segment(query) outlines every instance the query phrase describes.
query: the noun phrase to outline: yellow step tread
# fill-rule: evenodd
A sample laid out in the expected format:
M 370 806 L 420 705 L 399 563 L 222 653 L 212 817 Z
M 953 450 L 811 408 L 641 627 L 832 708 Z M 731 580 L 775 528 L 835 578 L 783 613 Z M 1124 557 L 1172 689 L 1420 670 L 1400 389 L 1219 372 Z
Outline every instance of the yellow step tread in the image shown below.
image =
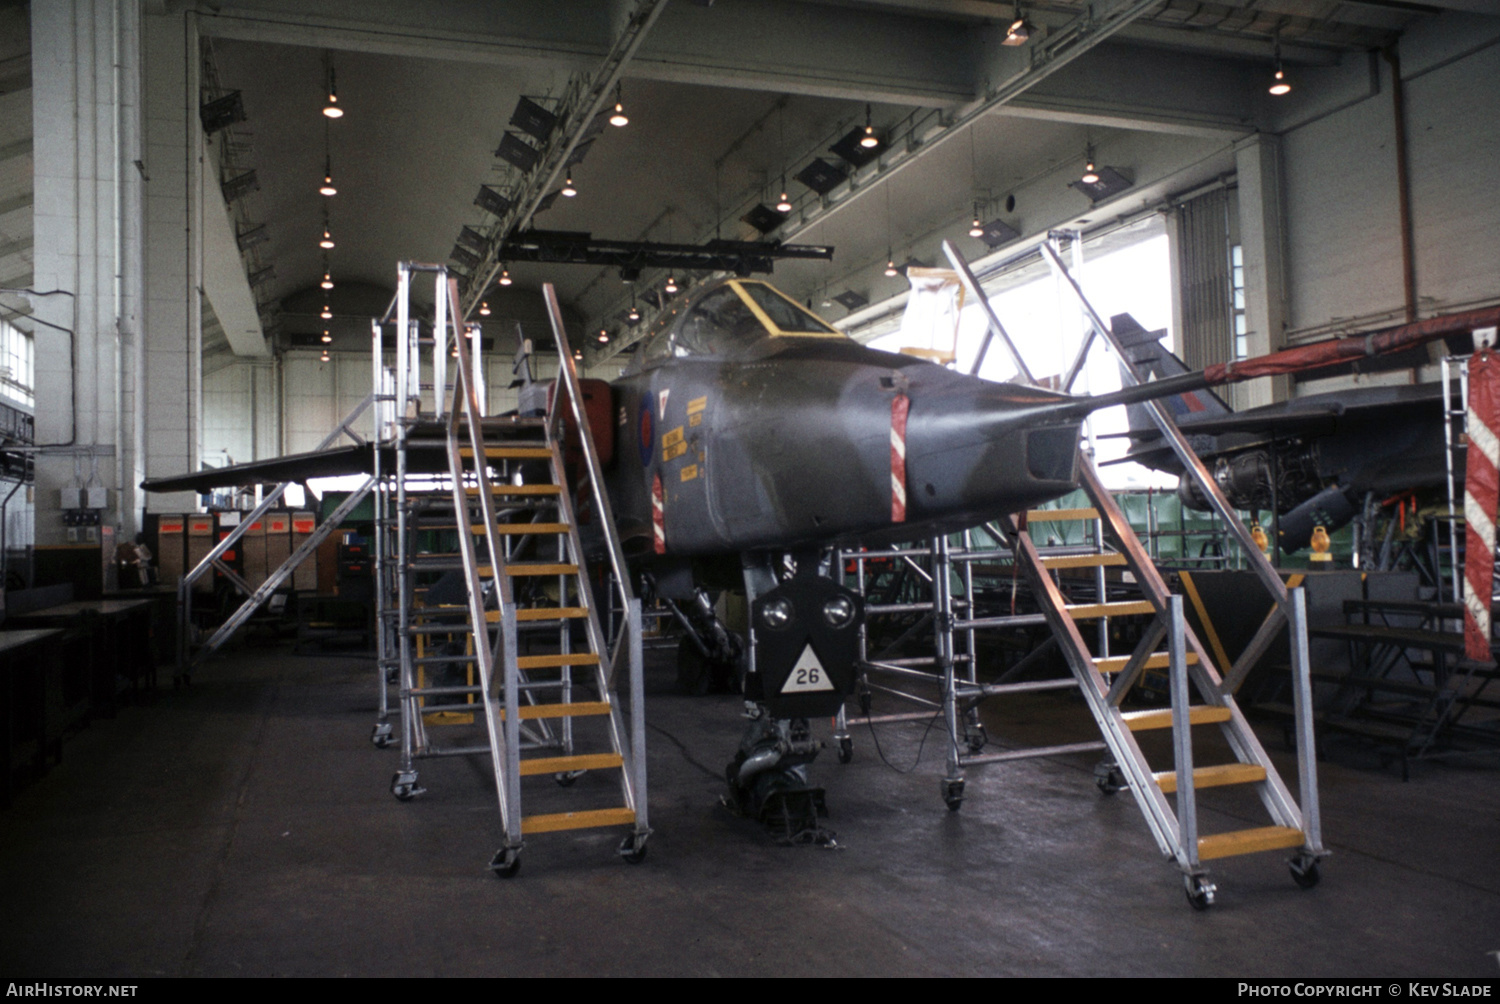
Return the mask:
M 1257 764 L 1232 763 L 1197 768 L 1193 770 L 1194 789 L 1238 784 L 1255 783 L 1266 779 L 1266 770 Z M 1177 790 L 1177 771 L 1164 771 L 1153 774 L 1154 778 L 1164 793 L 1170 793 Z
M 544 534 L 563 534 L 568 532 L 570 528 L 566 523 L 539 523 L 499 523 L 492 527 L 494 532 L 501 535 Z M 485 525 L 481 523 L 470 525 L 471 534 L 480 535 L 485 534 Z
M 545 575 L 574 575 L 578 573 L 580 567 L 575 564 L 547 563 L 512 563 L 505 566 L 506 573 L 512 576 Z
M 1041 560 L 1043 567 L 1050 569 L 1065 569 L 1124 566 L 1128 563 L 1125 555 L 1117 553 L 1105 553 L 1103 554 L 1056 555 L 1042 555 Z
M 541 758 L 522 760 L 520 764 L 520 772 L 521 776 L 561 773 L 580 770 L 603 769 L 621 767 L 624 761 L 619 753 L 603 753 Z
M 564 607 L 560 608 L 533 608 L 517 609 L 517 622 L 525 622 L 567 619 L 580 619 L 587 616 L 587 608 L 579 607 Z M 494 619 L 498 622 L 498 611 Z
M 587 616 L 587 608 L 577 607 L 568 607 L 564 608 L 526 608 L 517 610 L 517 622 L 530 622 L 569 619 L 579 619 Z M 499 623 L 501 619 L 500 612 L 491 610 L 485 612 L 485 620 L 489 623 Z
M 489 486 L 490 493 L 496 495 L 524 496 L 529 495 L 555 495 L 560 494 L 560 487 L 555 484 L 543 484 L 509 485 L 497 484 Z M 464 489 L 466 495 L 477 496 L 481 493 L 482 489 L 470 486 Z
M 1142 731 L 1156 729 L 1172 728 L 1172 712 L 1170 708 L 1127 712 L 1121 716 L 1130 731 Z M 1230 709 L 1224 706 L 1200 705 L 1189 708 L 1189 720 L 1192 725 L 1222 722 L 1231 719 Z
M 556 668 L 565 666 L 596 665 L 601 661 L 598 654 L 586 652 L 526 656 L 518 656 L 517 662 L 520 669 Z
M 1090 507 L 1066 509 L 1036 509 L 1027 511 L 1026 516 L 1028 522 L 1040 522 L 1090 520 L 1099 519 L 1099 514 L 1097 509 Z
M 550 447 L 489 446 L 484 449 L 484 455 L 488 458 L 513 459 L 536 459 L 549 458 L 553 455 Z M 466 458 L 472 458 L 475 452 L 469 447 L 460 447 L 459 456 Z
M 1118 656 L 1098 659 L 1094 660 L 1096 669 L 1102 673 L 1112 673 L 1121 671 L 1129 660 L 1129 656 Z M 1163 669 L 1168 667 L 1170 658 L 1168 653 L 1155 653 L 1147 658 L 1144 669 Z M 1186 653 L 1186 662 L 1191 665 L 1198 662 L 1197 654 L 1191 651 Z
M 1067 605 L 1064 609 L 1074 620 L 1156 613 L 1156 607 L 1149 601 L 1143 600 L 1073 605 Z
M 608 702 L 572 702 L 570 703 L 555 703 L 532 705 L 522 705 L 519 710 L 519 719 L 526 720 L 605 715 L 610 714 L 611 706 Z M 499 711 L 499 716 L 503 721 L 506 712 L 502 707 Z
M 635 823 L 634 810 L 625 807 L 615 808 L 585 811 L 523 816 L 521 829 L 523 835 Z
M 1306 843 L 1305 835 L 1298 829 L 1280 826 L 1267 826 L 1258 828 L 1227 832 L 1200 837 L 1198 843 L 1198 854 L 1200 861 L 1272 850 L 1300 847 Z

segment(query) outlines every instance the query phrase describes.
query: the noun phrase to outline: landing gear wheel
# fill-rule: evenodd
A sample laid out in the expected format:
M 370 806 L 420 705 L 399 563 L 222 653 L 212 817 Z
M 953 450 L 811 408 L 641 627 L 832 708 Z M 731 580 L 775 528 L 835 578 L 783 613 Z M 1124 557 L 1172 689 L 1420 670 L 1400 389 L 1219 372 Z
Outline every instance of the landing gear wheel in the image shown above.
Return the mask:
M 838 740 L 838 748 L 837 759 L 840 764 L 847 764 L 851 762 L 853 758 L 853 749 L 852 738 L 848 737 L 844 737 Z
M 393 743 L 393 732 L 391 722 L 378 722 L 372 730 L 371 741 L 377 748 L 386 749 Z
M 499 878 L 508 879 L 515 877 L 520 867 L 519 850 L 503 848 L 496 852 L 489 865 L 490 870 Z
M 640 864 L 645 860 L 647 853 L 647 841 L 650 833 L 646 834 L 631 834 L 626 836 L 617 847 L 617 852 L 624 861 L 633 865 Z
M 556 784 L 561 787 L 570 787 L 586 772 L 581 770 L 557 773 L 553 776 Z
M 1319 884 L 1321 877 L 1318 860 L 1310 856 L 1300 855 L 1289 861 L 1289 870 L 1294 881 L 1301 889 L 1311 889 Z
M 1095 783 L 1100 792 L 1105 795 L 1113 795 L 1128 786 L 1117 765 L 1107 760 L 1099 762 L 1094 769 L 1094 777 Z
M 963 779 L 945 779 L 940 782 L 940 788 L 943 800 L 950 812 L 955 812 L 960 809 L 963 801 L 965 783 Z
M 424 793 L 425 789 L 417 785 L 417 775 L 415 771 L 402 771 L 394 774 L 391 784 L 391 794 L 400 801 L 409 801 L 416 796 Z
M 1185 895 L 1193 909 L 1199 911 L 1204 911 L 1214 904 L 1216 897 L 1216 886 L 1203 875 L 1184 875 L 1183 879 Z

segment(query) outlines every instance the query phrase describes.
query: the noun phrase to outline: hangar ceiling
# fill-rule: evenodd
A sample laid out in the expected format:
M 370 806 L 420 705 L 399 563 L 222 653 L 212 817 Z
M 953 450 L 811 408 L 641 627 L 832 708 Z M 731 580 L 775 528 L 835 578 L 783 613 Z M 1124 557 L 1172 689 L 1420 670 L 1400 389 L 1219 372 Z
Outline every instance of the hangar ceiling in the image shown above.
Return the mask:
M 738 217 L 758 200 L 773 205 L 785 182 L 799 209 L 774 237 L 837 247 L 833 262 L 782 262 L 771 279 L 798 298 L 818 299 L 845 288 L 882 296 L 884 259 L 926 256 L 941 236 L 984 250 L 965 234 L 976 205 L 1026 232 L 1027 205 L 1005 210 L 1005 199 L 1040 178 L 1064 190 L 1090 146 L 1126 158 L 1141 140 L 1205 144 L 1204 179 L 1231 169 L 1233 139 L 1274 127 L 1287 106 L 1265 94 L 1276 44 L 1293 79 L 1318 76 L 1390 43 L 1414 23 L 1455 12 L 1492 13 L 1485 0 L 1412 3 L 1395 0 L 1190 2 L 1183 0 L 1022 3 L 1021 12 L 1034 30 L 1025 46 L 1001 46 L 1016 5 L 974 0 L 671 0 L 620 75 L 629 126 L 604 129 L 572 174 L 579 193 L 536 215 L 534 226 L 612 239 L 684 242 L 761 237 Z M 229 130 L 227 177 L 253 167 L 259 187 L 235 203 L 244 225 L 265 226 L 265 240 L 246 255 L 267 330 L 283 344 L 321 331 L 324 212 L 337 246 L 327 254 L 335 334 L 363 340 L 375 290 L 390 287 L 396 260 L 448 261 L 462 227 L 491 228 L 496 219 L 473 204 L 481 184 L 504 187 L 508 169 L 495 152 L 520 97 L 555 102 L 574 73 L 594 71 L 635 4 L 608 0 L 570 0 L 564 17 L 546 0 L 458 0 L 429 4 L 246 0 L 198 12 L 209 78 L 219 91 L 241 91 L 247 120 Z M 485 295 L 502 317 L 507 303 L 550 281 L 582 330 L 614 327 L 633 296 L 661 284 L 667 273 L 649 270 L 633 285 L 600 266 L 516 263 L 508 267 L 516 285 Z M 911 136 L 890 151 L 901 170 L 867 169 L 827 202 L 791 177 L 831 143 L 867 119 L 879 129 Z M 330 64 L 345 116 L 331 121 L 320 114 Z M 318 195 L 327 154 L 339 194 Z M 1080 219 L 1092 207 L 1078 194 Z

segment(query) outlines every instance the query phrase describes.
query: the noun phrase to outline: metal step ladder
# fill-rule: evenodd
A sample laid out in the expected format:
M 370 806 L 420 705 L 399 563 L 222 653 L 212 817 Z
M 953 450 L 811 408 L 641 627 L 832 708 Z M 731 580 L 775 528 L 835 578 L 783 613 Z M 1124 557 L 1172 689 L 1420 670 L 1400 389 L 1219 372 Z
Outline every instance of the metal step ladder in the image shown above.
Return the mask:
M 1088 451 L 1079 451 L 1079 480 L 1092 505 L 1077 517 L 1098 521 L 1094 556 L 1044 557 L 1018 514 L 996 521 L 1025 573 L 1114 762 L 1100 778 L 1103 787 L 1125 786 L 1132 792 L 1163 854 L 1179 866 L 1188 900 L 1198 910 L 1213 904 L 1216 890 L 1203 863 L 1215 859 L 1268 850 L 1295 850 L 1290 862 L 1293 879 L 1304 888 L 1317 884 L 1323 848 L 1317 787 L 1305 595 L 1301 588 L 1289 588 L 1256 545 L 1249 531 L 1191 448 L 1162 402 L 1153 400 L 1145 405 L 1162 438 L 1219 519 L 1274 602 L 1271 609 L 1233 666 L 1215 667 L 1185 621 L 1182 596 L 1172 593 L 1111 495 L 1104 489 Z M 1285 630 L 1290 643 L 1300 804 L 1291 794 L 1234 700 L 1238 687 Z M 1231 784 L 1252 784 L 1270 819 L 1266 826 L 1206 835 L 1199 833 L 1196 789 Z M 1111 350 L 1128 387 L 1143 380 L 1050 241 L 1040 247 L 1058 277 L 1074 294 L 1090 326 L 1060 386 L 1069 391 L 1097 338 Z M 991 339 L 1003 345 L 1024 380 L 1035 383 L 968 265 L 950 241 L 943 248 L 964 287 L 985 313 L 990 330 L 972 367 L 977 373 Z M 1150 615 L 1150 625 L 1129 657 L 1111 656 L 1106 631 L 1091 650 L 1080 626 L 1109 616 Z M 1123 698 L 1148 668 L 1168 670 L 1171 708 L 1124 712 Z M 1194 728 L 1217 724 L 1233 754 L 1234 761 L 1200 768 L 1194 764 Z M 1052 576 L 1063 567 L 1093 568 L 1097 584 L 1092 603 L 1069 604 Z M 1111 601 L 1104 587 L 1105 569 L 1123 559 L 1143 594 L 1140 600 Z M 1153 770 L 1135 736 L 1170 728 L 1173 752 L 1171 769 Z M 961 801 L 962 766 L 1007 754 L 958 754 L 951 758 L 949 784 L 957 783 Z M 965 693 L 948 667 L 948 723 L 956 744 L 955 699 Z M 1054 509 L 1037 518 L 1061 519 Z
M 1186 894 L 1196 908 L 1212 904 L 1216 888 L 1207 878 L 1205 861 L 1263 851 L 1292 849 L 1291 872 L 1298 884 L 1311 887 L 1318 879 L 1317 860 L 1323 855 L 1315 795 L 1299 807 L 1185 618 L 1183 598 L 1170 590 L 1086 455 L 1080 459 L 1081 481 L 1094 507 L 1066 513 L 1074 519 L 1098 519 L 1108 545 L 1092 555 L 1047 556 L 1040 551 L 1023 522 L 1012 516 L 1000 520 L 1102 735 L 1111 760 L 1099 777 L 1101 790 L 1130 789 L 1163 853 L 1182 870 Z M 1197 789 L 1240 784 L 1253 786 L 1269 816 L 1268 825 L 1208 834 L 1199 830 Z M 1137 600 L 1111 600 L 1100 593 L 1089 603 L 1068 603 L 1053 574 L 1060 569 L 1099 568 L 1121 565 L 1133 574 L 1144 598 Z M 1083 627 L 1104 617 L 1151 615 L 1152 620 L 1129 656 L 1096 655 L 1084 636 Z M 1147 669 L 1166 669 L 1170 683 L 1171 708 L 1124 711 L 1123 700 Z M 1194 730 L 1217 725 L 1234 757 L 1230 762 L 1199 766 L 1194 759 Z M 1172 763 L 1164 769 L 1153 767 L 1136 736 L 1156 730 L 1172 730 Z M 1293 636 L 1301 636 L 1305 654 L 1305 606 L 1300 589 L 1292 591 Z M 1058 509 L 1029 512 L 1026 519 L 1065 519 Z M 958 768 L 992 759 L 996 755 L 959 756 Z M 1059 751 L 1050 750 L 1026 751 L 1039 756 Z
M 643 861 L 650 832 L 645 805 L 643 689 L 641 674 L 640 607 L 622 574 L 611 583 L 625 615 L 612 649 L 607 642 L 594 602 L 564 459 L 564 407 L 582 400 L 550 285 L 545 292 L 566 362 L 545 417 L 485 417 L 474 384 L 477 331 L 466 339 L 448 308 L 458 302 L 457 284 L 438 267 L 422 267 L 438 272 L 437 319 L 433 327 L 435 372 L 446 367 L 450 323 L 459 364 L 450 409 L 433 417 L 419 414 L 402 422 L 405 449 L 440 438 L 449 469 L 440 489 L 429 483 L 411 491 L 402 449 L 397 451 L 397 520 L 400 596 L 393 608 L 397 618 L 401 759 L 390 790 L 401 801 L 422 793 L 415 761 L 427 757 L 483 754 L 490 760 L 504 837 L 489 867 L 502 878 L 516 875 L 525 838 L 544 833 L 621 825 L 631 827 L 617 850 L 630 863 Z M 582 791 L 561 793 L 589 771 L 617 771 L 617 794 L 607 804 L 525 813 L 522 802 L 587 801 Z M 598 490 L 592 507 L 609 546 L 610 568 L 624 570 L 605 496 Z M 447 746 L 437 741 L 431 729 L 439 724 L 484 726 L 480 734 Z M 429 530 L 457 541 L 456 550 L 420 553 L 411 544 L 414 535 Z M 584 421 L 578 446 L 599 485 L 597 456 Z M 629 734 L 619 698 L 615 668 L 624 665 L 630 696 Z M 545 794 L 523 789 L 523 779 L 546 776 L 556 781 Z M 409 288 L 409 266 L 403 266 L 397 297 Z M 435 381 L 439 409 L 443 404 L 441 378 Z

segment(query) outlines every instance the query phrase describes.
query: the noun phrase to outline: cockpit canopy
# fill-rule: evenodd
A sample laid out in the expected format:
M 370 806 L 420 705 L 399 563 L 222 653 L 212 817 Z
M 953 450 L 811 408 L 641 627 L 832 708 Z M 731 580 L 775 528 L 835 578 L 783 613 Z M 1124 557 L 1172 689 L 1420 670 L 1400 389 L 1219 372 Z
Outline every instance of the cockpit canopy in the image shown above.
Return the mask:
M 653 367 L 674 358 L 730 358 L 743 356 L 768 338 L 803 337 L 845 339 L 844 335 L 765 282 L 735 279 L 710 286 L 687 300 L 680 309 L 667 311 L 644 341 L 628 371 L 633 372 Z

